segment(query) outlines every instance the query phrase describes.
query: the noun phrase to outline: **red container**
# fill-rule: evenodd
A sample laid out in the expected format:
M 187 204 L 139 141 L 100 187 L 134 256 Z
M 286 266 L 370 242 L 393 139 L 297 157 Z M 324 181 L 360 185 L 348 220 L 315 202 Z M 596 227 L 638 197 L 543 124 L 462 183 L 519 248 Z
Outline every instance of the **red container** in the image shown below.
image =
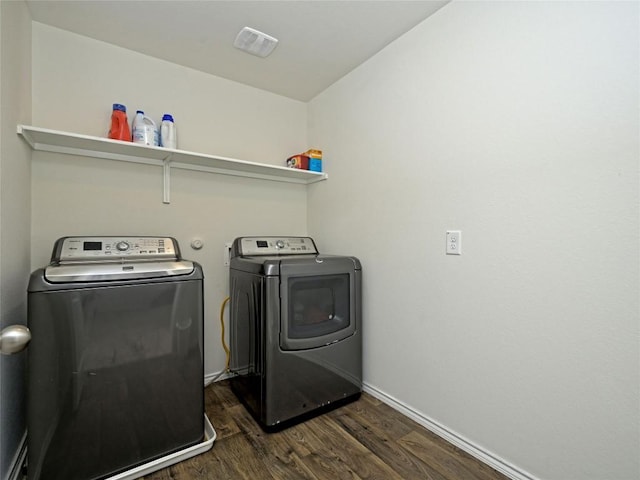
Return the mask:
M 287 159 L 287 167 L 308 170 L 309 168 L 309 156 L 305 155 L 296 155 Z
M 113 104 L 113 110 L 111 118 L 111 126 L 109 131 L 108 138 L 130 142 L 132 139 L 126 113 L 126 106 L 119 104 Z

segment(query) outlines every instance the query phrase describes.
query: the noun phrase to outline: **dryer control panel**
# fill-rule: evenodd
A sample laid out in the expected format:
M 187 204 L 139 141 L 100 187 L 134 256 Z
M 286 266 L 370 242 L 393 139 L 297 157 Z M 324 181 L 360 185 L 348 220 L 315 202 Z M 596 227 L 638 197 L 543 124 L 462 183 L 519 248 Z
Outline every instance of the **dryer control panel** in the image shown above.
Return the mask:
M 243 237 L 235 241 L 238 250 L 237 254 L 244 256 L 273 255 L 318 254 L 317 249 L 313 241 L 310 237 Z
M 52 257 L 52 263 L 58 263 L 96 261 L 101 262 L 126 258 L 130 260 L 170 260 L 179 258 L 179 251 L 175 239 L 168 237 L 116 237 L 106 236 L 104 237 L 65 237 L 58 240 L 55 245 Z

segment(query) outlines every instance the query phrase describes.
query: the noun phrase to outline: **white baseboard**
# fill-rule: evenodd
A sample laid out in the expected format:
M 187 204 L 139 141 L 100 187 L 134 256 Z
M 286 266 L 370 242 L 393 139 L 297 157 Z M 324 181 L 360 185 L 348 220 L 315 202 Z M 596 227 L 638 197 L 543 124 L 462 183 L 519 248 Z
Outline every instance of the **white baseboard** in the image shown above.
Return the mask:
M 234 374 L 229 372 L 221 373 L 223 372 L 213 372 L 215 373 L 206 374 L 204 378 L 204 385 L 205 387 L 214 382 L 220 381 L 231 377 L 235 375 Z
M 27 450 L 27 432 L 25 431 L 18 448 L 15 454 L 9 470 L 9 474 L 7 480 L 23 480 L 22 468 L 24 464 L 26 458 Z
M 474 444 L 465 438 L 418 411 L 371 385 L 364 383 L 363 390 L 416 422 L 445 440 L 471 455 L 506 476 L 514 480 L 538 480 L 537 478 L 518 468 L 497 456 Z

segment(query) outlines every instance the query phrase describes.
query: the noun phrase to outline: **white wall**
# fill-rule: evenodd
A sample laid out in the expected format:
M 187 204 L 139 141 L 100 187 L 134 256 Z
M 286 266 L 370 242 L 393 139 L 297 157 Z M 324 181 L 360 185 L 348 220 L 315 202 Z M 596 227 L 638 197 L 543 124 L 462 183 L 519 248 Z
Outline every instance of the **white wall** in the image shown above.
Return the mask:
M 635 2 L 453 2 L 314 99 L 309 106 L 309 141 L 322 148 L 329 181 L 311 187 L 309 198 L 309 232 L 327 250 L 358 255 L 364 266 L 364 359 L 366 383 L 476 447 L 512 466 L 514 475 L 559 480 L 631 480 L 640 478 L 639 359 L 639 5 Z M 461 229 L 463 256 L 445 256 L 445 230 Z
M 16 124 L 30 122 L 31 108 L 31 20 L 25 2 L 4 2 L 0 3 L 0 258 L 0 329 L 13 324 L 26 324 L 26 284 L 30 269 L 29 255 L 30 221 L 30 152 L 16 134 Z M 16 457 L 26 430 L 25 385 L 26 352 L 9 356 L 0 355 L 0 478 L 7 479 L 12 467 L 17 461 Z
M 36 152 L 33 156 L 32 193 L 32 268 L 48 263 L 53 242 L 63 235 L 168 235 L 177 237 L 185 257 L 202 263 L 205 275 L 205 373 L 210 374 L 224 369 L 225 357 L 220 342 L 219 308 L 228 291 L 228 270 L 223 265 L 223 245 L 241 235 L 306 234 L 306 188 L 300 185 L 176 170 L 171 171 L 171 205 L 162 204 L 162 171 L 156 167 Z M 33 23 L 33 122 L 35 126 L 105 137 L 109 128 L 112 103 L 124 103 L 131 118 L 136 109 L 142 109 L 158 121 L 165 112 L 173 114 L 178 126 L 178 148 L 284 166 L 287 157 L 306 148 L 306 108 L 305 104 L 40 24 Z M 200 251 L 193 251 L 189 245 L 193 238 L 203 239 L 205 247 Z

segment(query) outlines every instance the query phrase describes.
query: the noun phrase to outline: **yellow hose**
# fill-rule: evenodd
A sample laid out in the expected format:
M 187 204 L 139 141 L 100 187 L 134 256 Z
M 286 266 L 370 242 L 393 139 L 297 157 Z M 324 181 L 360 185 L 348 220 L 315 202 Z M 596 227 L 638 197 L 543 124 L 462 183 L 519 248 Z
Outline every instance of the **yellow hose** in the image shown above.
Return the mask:
M 226 354 L 226 361 L 225 372 L 229 371 L 230 361 L 230 350 L 226 344 L 225 339 L 224 311 L 226 304 L 230 301 L 230 297 L 228 295 L 223 301 L 221 305 L 220 313 L 221 333 L 221 342 L 224 350 Z

